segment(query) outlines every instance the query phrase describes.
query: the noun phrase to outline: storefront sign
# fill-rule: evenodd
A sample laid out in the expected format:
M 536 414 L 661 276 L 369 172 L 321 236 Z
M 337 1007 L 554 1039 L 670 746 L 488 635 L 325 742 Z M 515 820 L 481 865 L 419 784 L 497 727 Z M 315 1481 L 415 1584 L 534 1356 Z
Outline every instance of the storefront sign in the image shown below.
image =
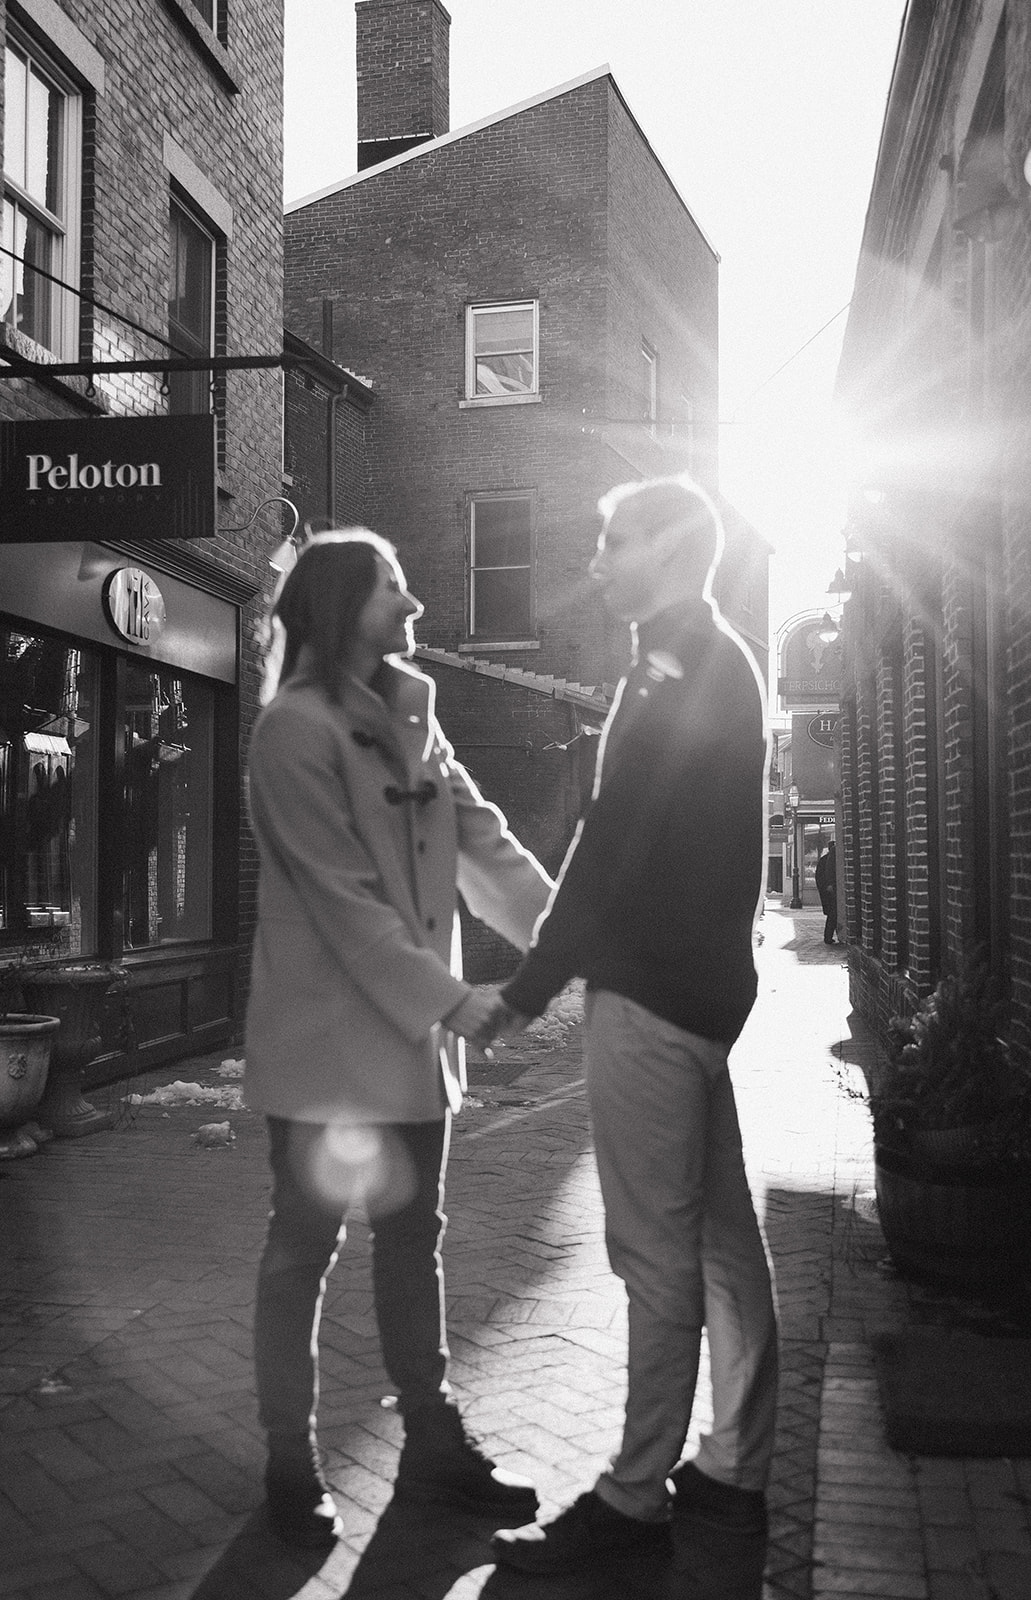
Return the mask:
M 216 528 L 215 418 L 206 414 L 166 417 L 0 422 L 0 543 L 30 543 L 125 538 L 152 540 L 212 537 Z
M 840 718 L 838 714 L 820 714 L 811 719 L 807 727 L 807 736 L 819 745 L 829 749 L 833 749 L 837 729 Z
M 154 642 L 163 629 L 165 618 L 165 604 L 159 588 L 146 572 L 136 567 L 125 567 L 111 573 L 105 584 L 104 597 L 105 610 L 112 625 L 122 637 L 134 645 L 146 646 Z

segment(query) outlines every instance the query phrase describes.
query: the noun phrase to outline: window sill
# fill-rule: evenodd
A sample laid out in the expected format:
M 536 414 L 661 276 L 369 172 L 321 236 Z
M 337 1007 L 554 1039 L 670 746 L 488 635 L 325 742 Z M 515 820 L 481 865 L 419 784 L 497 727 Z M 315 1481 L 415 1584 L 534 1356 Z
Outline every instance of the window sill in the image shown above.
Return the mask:
M 191 41 L 230 94 L 240 94 L 241 88 L 228 51 L 189 0 L 162 0 L 165 7 L 176 23 Z
M 458 403 L 459 409 L 475 409 L 540 403 L 543 397 L 540 393 L 503 396 L 491 396 L 469 397 L 460 399 Z
M 468 654 L 473 655 L 488 650 L 495 652 L 535 651 L 541 649 L 540 642 L 536 640 L 526 641 L 516 641 L 510 640 L 496 641 L 486 640 L 461 644 L 457 647 L 459 654 Z
M 44 370 L 4 380 L 9 389 L 30 383 L 41 383 L 72 399 L 86 410 L 102 414 L 108 411 L 107 401 L 99 390 L 89 393 L 89 378 L 81 376 L 48 377 Z M 59 362 L 64 359 L 6 323 L 0 323 L 0 363 L 4 362 L 5 353 L 15 358 L 37 364 L 42 368 Z

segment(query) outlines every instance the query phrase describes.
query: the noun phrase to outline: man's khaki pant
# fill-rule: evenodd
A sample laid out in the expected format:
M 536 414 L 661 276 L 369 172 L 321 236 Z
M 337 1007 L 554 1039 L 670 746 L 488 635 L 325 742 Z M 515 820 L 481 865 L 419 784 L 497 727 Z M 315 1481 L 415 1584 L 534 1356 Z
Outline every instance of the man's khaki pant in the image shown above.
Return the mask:
M 746 1181 L 738 1119 L 725 1046 L 684 1031 L 620 995 L 601 990 L 588 994 L 585 1032 L 588 1093 L 606 1221 L 606 1241 L 612 1269 L 626 1284 L 629 1306 L 628 1396 L 622 1447 L 595 1487 L 603 1500 L 626 1514 L 648 1519 L 664 1516 L 668 1499 L 665 1480 L 681 1456 L 691 1417 L 703 1325 L 707 1330 L 713 1393 L 713 1427 L 701 1441 L 696 1467 L 721 1482 L 749 1490 L 765 1489 L 774 1442 L 777 1376 L 776 1318 L 768 1258 Z

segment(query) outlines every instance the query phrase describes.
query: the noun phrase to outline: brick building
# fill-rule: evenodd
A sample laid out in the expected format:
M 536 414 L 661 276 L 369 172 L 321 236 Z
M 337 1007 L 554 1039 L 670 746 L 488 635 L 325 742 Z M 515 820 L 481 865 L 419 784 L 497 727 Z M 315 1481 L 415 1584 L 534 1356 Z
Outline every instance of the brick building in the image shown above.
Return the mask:
M 6 49 L 0 121 L 4 189 L 0 268 L 0 433 L 3 450 L 0 579 L 0 962 L 23 955 L 115 961 L 126 970 L 141 1066 L 228 1039 L 238 1005 L 241 936 L 252 922 L 256 863 L 242 827 L 239 756 L 258 697 L 255 631 L 271 575 L 267 558 L 283 538 L 278 506 L 258 507 L 281 491 L 282 6 L 274 0 L 11 0 L 0 7 Z M 123 1071 L 120 1007 L 113 1002 L 93 1082 Z M 272 364 L 241 369 L 235 362 L 258 355 Z M 101 370 L 76 374 L 66 367 L 93 363 Z M 113 362 L 150 369 L 110 371 Z
M 854 1003 L 880 1026 L 929 990 L 950 958 L 979 946 L 1010 986 L 1013 1036 L 1025 1051 L 1031 1044 L 1031 540 L 1031 412 L 1026 399 L 1031 356 L 1031 225 L 1027 160 L 1031 142 L 1031 5 L 1027 0 L 911 0 L 905 14 L 873 183 L 839 377 L 840 394 L 865 442 L 866 465 L 848 530 L 853 593 L 844 619 L 845 679 L 841 760 L 848 929 Z
M 585 575 L 597 532 L 596 501 L 612 485 L 630 478 L 688 469 L 717 493 L 717 256 L 662 167 L 607 68 L 600 69 L 459 130 L 448 127 L 448 14 L 438 0 L 358 0 L 358 173 L 288 207 L 285 225 L 285 307 L 289 330 L 368 377 L 366 520 L 396 543 L 412 586 L 427 608 L 418 628 L 422 662 L 437 679 L 442 718 L 462 757 L 519 831 L 553 867 L 561 858 L 589 783 L 596 732 L 624 661 L 625 631 L 608 623 Z M 749 635 L 765 674 L 768 551 L 749 526 L 728 508 L 728 555 L 723 582 L 731 613 Z

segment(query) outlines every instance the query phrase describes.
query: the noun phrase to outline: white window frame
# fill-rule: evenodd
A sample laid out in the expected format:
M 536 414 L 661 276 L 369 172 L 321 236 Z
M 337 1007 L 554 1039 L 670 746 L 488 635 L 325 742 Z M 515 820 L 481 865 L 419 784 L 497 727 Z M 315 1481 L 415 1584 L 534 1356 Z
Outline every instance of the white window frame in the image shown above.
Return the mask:
M 49 344 L 40 346 L 58 360 L 74 360 L 78 354 L 80 320 L 78 290 L 80 282 L 80 250 L 82 199 L 82 92 L 76 83 L 8 15 L 6 44 L 18 55 L 24 57 L 60 96 L 63 102 L 63 122 L 57 179 L 63 203 L 61 214 L 52 213 L 5 173 L 0 178 L 4 197 L 13 201 L 18 209 L 34 217 L 47 231 L 54 243 L 49 272 L 68 288 L 49 284 L 53 295 Z M 4 265 L 17 274 L 20 264 L 5 256 Z
M 539 302 L 536 298 L 511 301 L 482 302 L 468 305 L 466 309 L 465 330 L 465 398 L 459 402 L 461 408 L 506 406 L 540 402 L 539 315 Z M 493 313 L 514 312 L 525 311 L 532 313 L 532 344 L 533 374 L 531 387 L 524 392 L 500 395 L 481 395 L 476 393 L 476 330 L 478 317 Z
M 535 498 L 531 491 L 523 490 L 470 493 L 468 500 L 468 617 L 469 639 L 478 645 L 482 643 L 513 643 L 517 635 L 498 635 L 496 639 L 489 639 L 487 635 L 478 635 L 476 631 L 476 578 L 479 571 L 524 571 L 528 573 L 530 634 L 536 635 L 536 613 L 534 579 L 534 532 Z M 476 505 L 501 501 L 523 501 L 528 509 L 528 545 L 526 562 L 488 567 L 478 566 L 476 560 Z M 532 639 L 524 641 L 528 646 L 536 642 Z
M 210 249 L 208 280 L 208 301 L 209 323 L 206 356 L 213 356 L 215 352 L 216 330 L 218 314 L 217 293 L 217 272 L 219 235 L 205 215 L 173 186 L 169 194 L 169 242 L 171 246 L 171 215 L 174 207 L 209 241 Z M 212 390 L 212 374 L 208 373 L 205 383 L 208 399 L 207 411 L 216 410 Z M 204 374 L 189 374 L 185 376 L 200 380 Z M 173 333 L 170 318 L 167 335 L 171 340 Z M 180 414 L 204 414 L 200 411 Z

